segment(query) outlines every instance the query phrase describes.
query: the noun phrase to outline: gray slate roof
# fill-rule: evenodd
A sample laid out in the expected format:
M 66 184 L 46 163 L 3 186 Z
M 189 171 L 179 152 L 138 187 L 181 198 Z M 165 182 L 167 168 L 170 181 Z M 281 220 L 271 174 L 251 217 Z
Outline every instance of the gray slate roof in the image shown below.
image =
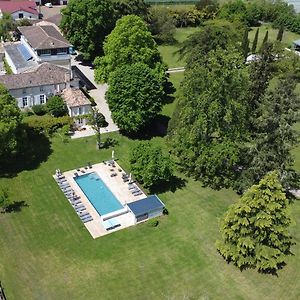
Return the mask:
M 127 205 L 134 214 L 136 216 L 138 216 L 155 211 L 161 209 L 163 209 L 165 205 L 162 202 L 156 195 L 151 195 L 146 198 L 133 202 L 127 204 Z
M 18 28 L 20 32 L 25 38 L 32 48 L 38 50 L 46 49 L 67 48 L 72 46 L 62 35 L 54 26 L 49 25 L 43 26 L 36 25 L 34 26 L 22 26 Z
M 23 57 L 18 49 L 18 46 L 22 44 L 19 42 L 15 42 L 17 43 L 8 43 L 4 44 L 4 48 L 5 50 L 12 60 L 14 64 L 18 70 L 21 69 L 31 68 L 35 66 L 37 66 L 37 62 L 33 60 L 25 60 L 25 58 Z
M 64 83 L 68 77 L 69 72 L 66 68 L 57 66 L 49 63 L 44 63 L 39 65 L 35 68 L 30 70 L 25 73 L 17 74 L 6 75 L 0 76 L 0 83 L 4 84 L 8 90 L 20 89 L 23 88 L 39 86 L 55 84 Z

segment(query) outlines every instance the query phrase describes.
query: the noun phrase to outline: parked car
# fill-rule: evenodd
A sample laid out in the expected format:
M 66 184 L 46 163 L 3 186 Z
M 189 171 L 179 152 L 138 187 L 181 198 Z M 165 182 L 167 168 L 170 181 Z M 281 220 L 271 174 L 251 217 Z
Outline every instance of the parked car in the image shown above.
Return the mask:
M 49 8 L 52 8 L 53 7 L 52 3 L 46 3 L 45 6 Z

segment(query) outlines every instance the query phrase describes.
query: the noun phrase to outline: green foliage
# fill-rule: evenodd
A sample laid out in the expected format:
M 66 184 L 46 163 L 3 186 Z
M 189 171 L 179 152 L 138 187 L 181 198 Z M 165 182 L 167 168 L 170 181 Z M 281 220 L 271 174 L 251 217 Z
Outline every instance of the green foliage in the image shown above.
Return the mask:
M 92 59 L 103 53 L 102 46 L 106 35 L 110 33 L 114 26 L 115 22 L 115 13 L 112 0 L 70 0 L 66 8 L 62 9 L 63 17 L 61 23 L 62 30 L 70 42 L 83 54 L 85 59 Z
M 6 74 L 10 75 L 14 73 L 13 72 L 10 66 L 5 58 L 3 58 L 4 67 Z
M 243 55 L 245 60 L 246 60 L 249 52 L 249 45 L 248 32 L 248 28 L 246 28 L 244 32 L 242 43 L 242 53 Z
M 40 132 L 44 132 L 46 134 L 50 135 L 57 131 L 58 129 L 64 127 L 62 126 L 68 125 L 70 129 L 73 124 L 73 119 L 68 116 L 59 117 L 55 117 L 48 115 L 40 116 L 32 115 L 34 116 L 29 116 L 24 118 L 24 123 L 29 127 L 36 131 Z
M 0 207 L 2 210 L 2 212 L 5 212 L 9 206 L 11 202 L 9 198 L 8 190 L 6 188 L 2 188 L 1 190 L 0 188 Z
M 232 263 L 241 269 L 250 268 L 256 268 L 262 272 L 269 272 L 276 273 L 284 264 L 287 255 L 291 254 L 290 248 L 294 244 L 288 230 L 292 222 L 289 210 L 289 202 L 279 181 L 277 172 L 271 172 L 264 177 L 258 184 L 253 186 L 234 204 L 229 209 L 222 220 L 220 225 L 220 229 L 222 236 L 222 240 L 217 241 L 217 248 L 220 253 L 227 261 Z
M 57 117 L 65 116 L 67 113 L 67 109 L 65 104 L 61 96 L 56 96 L 58 95 L 54 96 L 53 96 L 48 99 L 46 105 L 48 111 L 52 116 Z
M 225 19 L 234 22 L 238 21 L 243 23 L 246 22 L 246 5 L 244 1 L 242 0 L 229 0 L 231 1 L 226 1 L 221 7 L 218 14 L 219 18 Z
M 10 32 L 16 28 L 16 27 L 13 20 L 11 15 L 8 13 L 3 13 L 3 15 L 0 20 L 0 38 L 2 38 L 4 42 L 5 41 L 10 41 L 11 39 L 11 37 Z
M 259 33 L 259 28 L 257 28 L 254 39 L 252 45 L 251 51 L 253 54 L 256 53 L 257 46 Z
M 143 0 L 113 0 L 114 7 L 115 11 L 116 19 L 117 20 L 126 15 L 137 15 L 144 19 L 146 21 L 147 21 L 149 17 L 149 13 L 148 8 L 149 10 L 149 5 Z
M 188 67 L 193 64 L 197 63 L 198 60 L 202 60 L 203 56 L 206 56 L 211 50 L 215 50 L 219 47 L 223 49 L 227 49 L 233 47 L 239 49 L 242 38 L 242 32 L 235 25 L 230 23 L 226 21 L 221 21 L 217 22 L 207 22 L 204 27 L 201 27 L 201 29 L 188 37 L 181 45 L 179 52 L 181 58 L 186 58 L 187 64 Z
M 38 105 L 34 105 L 32 108 L 32 110 L 36 115 L 41 116 L 46 114 L 48 110 L 47 109 L 46 105 L 42 104 Z
M 88 121 L 92 128 L 96 133 L 97 144 L 97 148 L 100 149 L 101 147 L 101 131 L 100 133 L 101 128 L 109 126 L 105 119 L 104 115 L 101 113 L 100 113 L 98 109 L 94 107 L 93 106 L 88 117 Z
M 195 8 L 190 9 L 190 8 L 181 9 L 177 9 L 171 8 L 170 11 L 171 16 L 172 16 L 175 21 L 175 23 L 176 27 L 180 27 L 180 28 L 184 27 L 193 26 L 192 27 L 201 25 L 202 24 L 204 19 L 205 19 L 205 14 Z
M 283 37 L 284 31 L 284 27 L 285 26 L 281 25 L 278 31 L 278 34 L 276 40 L 281 42 Z
M 142 183 L 146 188 L 149 188 L 168 181 L 173 177 L 174 167 L 173 163 L 169 155 L 164 154 L 163 149 L 153 143 L 149 142 L 139 142 L 132 150 L 130 155 L 130 159 L 131 169 L 133 174 L 138 182 Z
M 149 27 L 152 34 L 155 39 L 158 43 L 174 43 L 175 40 L 174 35 L 176 27 L 175 26 L 175 22 L 170 13 L 169 9 L 165 7 L 155 6 L 150 8 L 150 16 Z
M 268 41 L 268 30 L 267 30 L 264 38 L 262 43 L 262 47 L 264 47 L 264 46 Z
M 219 7 L 219 4 L 217 0 L 199 0 L 196 4 L 195 6 L 197 10 L 201 11 L 201 12 L 203 15 L 203 19 L 207 20 L 209 19 L 213 19 L 216 15 L 218 11 Z
M 279 170 L 285 177 L 290 176 L 286 174 L 293 173 L 291 169 L 294 163 L 291 151 L 294 146 L 298 144 L 299 133 L 293 128 L 298 119 L 298 114 L 300 106 L 300 99 L 295 93 L 296 79 L 289 77 L 279 79 L 274 89 L 267 90 L 261 100 L 260 104 L 255 112 L 255 118 L 252 125 L 252 142 L 248 149 L 247 160 L 249 160 L 247 168 L 243 171 L 241 180 L 246 187 L 259 181 L 266 173 L 275 169 Z M 285 187 L 290 190 L 292 183 L 286 180 Z
M 151 68 L 155 68 L 158 63 L 161 63 L 161 58 L 157 48 L 157 46 L 146 24 L 140 17 L 132 15 L 124 17 L 117 21 L 116 27 L 114 29 L 108 36 L 104 44 L 104 56 L 96 58 L 94 62 L 95 68 L 95 78 L 97 82 L 103 82 L 107 81 L 110 74 L 112 72 L 124 65 L 130 65 L 138 62 L 146 64 Z
M 22 118 L 20 110 L 17 105 L 16 99 L 11 96 L 6 88 L 1 84 L 0 87 L 0 158 L 6 158 L 10 155 L 15 153 L 17 151 L 18 145 L 19 140 L 22 134 L 21 131 L 21 124 Z
M 147 225 L 150 227 L 157 227 L 159 224 L 159 220 L 158 220 L 154 218 L 152 219 L 151 219 L 147 221 Z
M 124 130 L 130 133 L 135 133 L 139 131 L 149 124 L 153 119 L 161 110 L 164 100 L 163 81 L 165 77 L 163 69 L 151 69 L 146 64 L 140 63 L 136 63 L 131 65 L 125 65 L 119 68 L 110 76 L 109 83 L 109 87 L 106 95 L 109 106 L 112 113 L 112 117 L 120 129 Z
M 182 88 L 183 92 L 170 123 L 169 130 L 169 137 L 173 151 L 178 158 L 180 166 L 188 174 L 215 188 L 229 186 L 235 175 L 234 171 L 240 159 L 239 142 L 244 139 L 247 132 L 247 98 L 248 75 L 242 55 L 232 48 L 227 50 L 219 49 L 211 51 L 190 69 L 185 72 L 185 77 Z

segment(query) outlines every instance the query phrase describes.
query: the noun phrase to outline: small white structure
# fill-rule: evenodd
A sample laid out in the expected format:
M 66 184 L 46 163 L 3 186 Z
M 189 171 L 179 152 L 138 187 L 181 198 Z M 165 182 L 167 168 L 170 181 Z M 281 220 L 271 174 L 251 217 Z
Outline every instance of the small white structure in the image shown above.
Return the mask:
M 127 206 L 132 213 L 135 217 L 135 223 L 137 223 L 153 218 L 160 216 L 163 214 L 163 210 L 165 206 L 163 202 L 155 195 L 151 195 L 146 198 L 132 202 L 127 204 Z
M 91 103 L 81 90 L 77 88 L 78 89 L 67 88 L 62 91 L 61 95 L 65 102 L 68 109 L 68 114 L 69 112 L 70 117 L 75 117 L 75 124 L 79 126 L 83 126 L 87 124 L 87 122 L 86 115 L 90 112 L 91 108 Z
M 35 1 L 30 1 L 26 0 L 28 1 L 0 1 L 0 18 L 2 18 L 4 13 L 10 14 L 11 16 L 14 20 L 27 19 L 36 20 L 39 18 L 39 14 L 36 5 Z

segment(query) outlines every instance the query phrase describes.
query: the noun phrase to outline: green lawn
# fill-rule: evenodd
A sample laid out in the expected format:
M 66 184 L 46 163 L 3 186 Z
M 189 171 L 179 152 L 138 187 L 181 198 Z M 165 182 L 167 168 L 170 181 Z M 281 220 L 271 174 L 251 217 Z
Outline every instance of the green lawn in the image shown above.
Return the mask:
M 263 25 L 259 27 L 259 28 L 258 49 L 261 45 L 267 30 L 269 31 L 269 41 L 273 41 L 277 39 L 278 29 L 274 29 L 269 25 Z M 285 31 L 284 33 L 282 43 L 283 41 L 284 46 L 288 47 L 291 46 L 292 42 L 295 40 L 300 39 L 300 35 L 289 31 Z M 258 27 L 253 27 L 251 31 L 249 33 L 249 40 L 252 42 L 254 38 L 257 28 Z M 250 42 L 250 46 L 251 48 L 251 44 Z
M 185 28 L 176 28 L 175 39 L 179 42 L 172 45 L 161 45 L 158 47 L 164 61 L 170 68 L 175 67 L 180 67 L 185 66 L 184 60 L 179 59 L 179 55 L 176 53 L 179 48 L 179 44 L 185 40 L 189 35 L 195 32 L 200 29 L 197 27 L 189 27 Z M 258 49 L 261 44 L 267 30 L 269 31 L 269 40 L 271 41 L 276 40 L 278 30 L 271 28 L 271 25 L 261 25 L 260 30 L 258 44 Z M 300 35 L 285 30 L 283 38 L 283 42 L 284 46 L 289 47 L 294 40 L 300 39 Z M 251 49 L 251 44 L 254 38 L 255 33 L 257 28 L 255 26 L 249 33 L 250 47 Z
M 77 140 L 64 144 L 59 138 L 52 141 L 52 153 L 47 160 L 34 170 L 20 172 L 16 177 L 0 179 L 0 186 L 7 186 L 14 201 L 25 201 L 28 207 L 22 208 L 20 212 L 0 215 L 0 278 L 5 288 L 9 300 L 36 299 L 113 299 L 205 299 L 300 299 L 300 282 L 296 281 L 300 266 L 300 221 L 292 230 L 298 243 L 294 250 L 295 256 L 288 258 L 286 267 L 279 273 L 279 277 L 258 274 L 252 270 L 241 272 L 232 266 L 226 264 L 216 251 L 214 244 L 218 236 L 218 219 L 237 196 L 230 190 L 215 191 L 201 187 L 201 183 L 188 180 L 185 187 L 174 192 L 166 192 L 159 195 L 166 204 L 170 214 L 162 218 L 158 228 L 149 228 L 146 223 L 94 240 L 90 236 L 58 188 L 51 176 L 56 168 L 67 170 L 82 166 L 88 161 L 94 163 L 110 157 L 111 149 L 96 151 L 94 137 L 92 137 Z M 114 149 L 121 165 L 125 168 L 129 169 L 128 158 L 130 147 L 136 142 L 116 134 L 111 134 L 120 142 Z M 293 214 L 299 218 L 300 202 L 293 204 Z M 155 138 L 157 143 L 164 143 L 163 138 Z

